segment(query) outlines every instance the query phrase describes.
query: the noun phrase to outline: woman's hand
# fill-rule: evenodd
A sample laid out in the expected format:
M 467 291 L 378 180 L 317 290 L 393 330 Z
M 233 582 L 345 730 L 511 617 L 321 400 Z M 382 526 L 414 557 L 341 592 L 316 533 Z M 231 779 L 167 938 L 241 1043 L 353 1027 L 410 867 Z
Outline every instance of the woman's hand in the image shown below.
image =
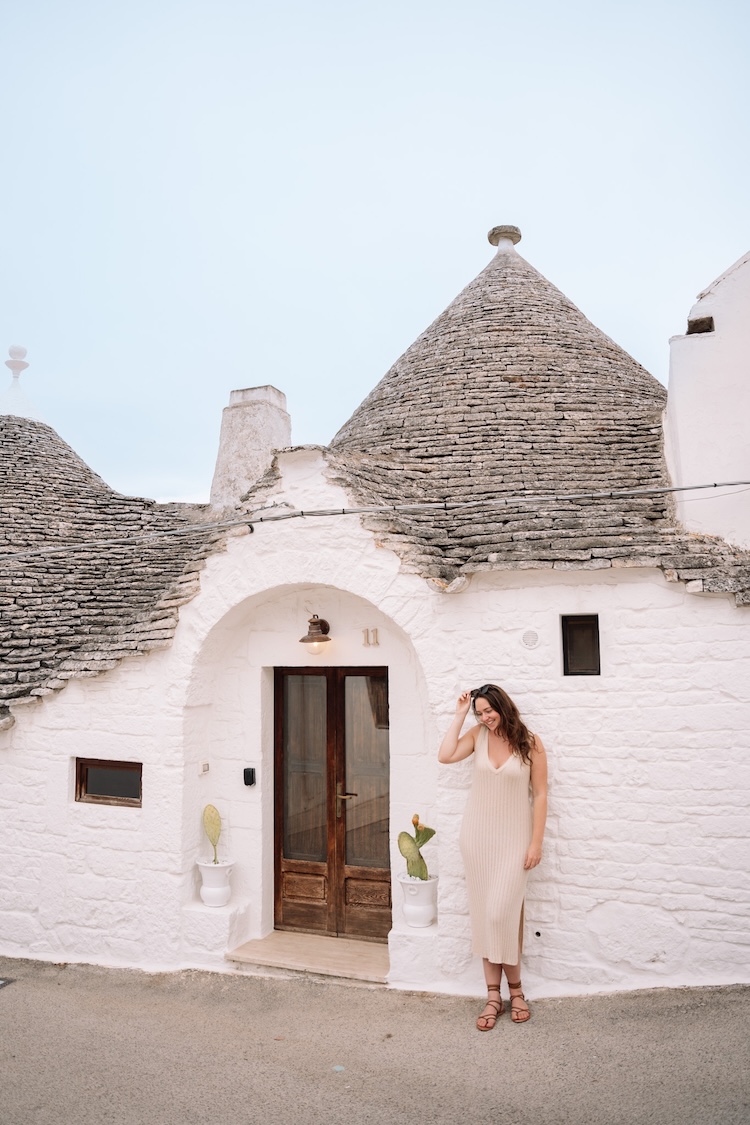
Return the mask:
M 525 870 L 529 870 L 535 867 L 541 862 L 542 856 L 542 850 L 541 845 L 535 845 L 533 842 L 528 848 L 523 865 Z
M 456 714 L 465 717 L 468 713 L 471 707 L 472 702 L 471 691 L 468 690 L 461 693 L 456 704 Z

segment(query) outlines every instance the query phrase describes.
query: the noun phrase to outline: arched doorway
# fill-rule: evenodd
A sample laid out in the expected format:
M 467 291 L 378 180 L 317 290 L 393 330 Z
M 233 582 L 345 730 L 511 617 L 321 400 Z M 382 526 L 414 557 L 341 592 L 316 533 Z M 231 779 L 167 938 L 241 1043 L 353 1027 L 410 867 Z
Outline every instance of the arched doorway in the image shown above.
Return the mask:
M 392 825 L 407 826 L 415 808 L 427 806 L 434 798 L 435 770 L 413 767 L 425 744 L 434 742 L 434 734 L 425 729 L 430 714 L 424 679 L 411 639 L 402 627 L 374 603 L 353 592 L 334 587 L 301 583 L 261 589 L 244 597 L 215 620 L 196 653 L 185 711 L 183 810 L 186 855 L 195 856 L 200 846 L 200 811 L 207 801 L 216 805 L 222 815 L 224 850 L 234 861 L 232 902 L 240 913 L 226 944 L 264 938 L 275 929 L 278 875 L 277 816 L 280 771 L 275 748 L 278 725 L 276 709 L 284 697 L 274 689 L 280 671 L 300 677 L 308 667 L 315 674 L 344 677 L 336 691 L 350 694 L 349 715 L 358 716 L 361 738 L 358 748 L 349 732 L 350 751 L 329 767 L 329 737 L 347 740 L 346 714 L 335 697 L 326 714 L 326 785 L 330 767 L 334 772 L 332 795 L 326 789 L 325 805 L 351 791 L 363 796 L 359 811 L 338 818 L 349 829 L 350 853 L 339 851 L 338 866 L 324 870 L 346 900 L 343 925 L 340 907 L 332 925 L 298 915 L 280 923 L 323 934 L 358 936 L 381 942 L 393 923 L 387 859 L 381 858 L 387 839 L 391 865 L 398 862 Z M 332 641 L 318 663 L 299 642 L 312 612 L 330 620 Z M 310 880 L 303 894 L 291 896 L 309 905 L 322 890 Z M 375 780 L 362 767 L 368 762 L 373 774 L 384 773 L 388 784 L 374 795 Z M 347 783 L 347 760 L 358 764 L 358 783 Z M 375 702 L 372 681 L 382 681 L 388 695 Z M 361 863 L 364 837 L 379 844 Z M 387 809 L 387 813 L 364 812 L 370 800 Z M 247 767 L 254 769 L 254 786 L 242 780 Z M 365 736 L 367 708 L 376 732 Z M 331 841 L 326 810 L 326 864 Z M 358 802 L 343 800 L 338 807 L 355 806 Z M 343 792 L 336 795 L 336 780 L 343 782 Z M 204 759 L 211 762 L 207 773 L 200 768 Z M 328 723 L 333 720 L 334 736 L 328 734 Z M 383 713 L 388 717 L 388 730 L 382 726 Z

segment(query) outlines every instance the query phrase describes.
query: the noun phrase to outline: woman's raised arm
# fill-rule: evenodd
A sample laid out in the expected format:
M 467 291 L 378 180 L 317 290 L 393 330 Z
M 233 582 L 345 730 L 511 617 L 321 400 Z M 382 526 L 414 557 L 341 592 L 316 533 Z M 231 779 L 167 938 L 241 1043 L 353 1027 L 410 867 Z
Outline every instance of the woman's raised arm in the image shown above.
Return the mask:
M 465 691 L 460 696 L 457 702 L 455 716 L 439 747 L 438 759 L 440 763 L 449 764 L 468 758 L 474 750 L 476 727 L 462 736 L 460 734 L 463 725 L 471 706 L 471 691 Z

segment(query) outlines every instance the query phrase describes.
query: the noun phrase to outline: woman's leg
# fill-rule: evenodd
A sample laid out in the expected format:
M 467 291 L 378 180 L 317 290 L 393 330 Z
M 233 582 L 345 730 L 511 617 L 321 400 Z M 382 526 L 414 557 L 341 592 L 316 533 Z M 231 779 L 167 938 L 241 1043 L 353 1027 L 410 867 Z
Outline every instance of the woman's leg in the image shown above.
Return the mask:
M 486 1031 L 493 1029 L 497 1019 L 504 1011 L 501 999 L 500 990 L 502 975 L 502 965 L 493 963 L 484 958 L 483 965 L 488 994 L 488 1000 L 483 1011 L 477 1019 L 476 1025 L 479 1030 Z
M 500 968 L 504 971 L 509 985 L 511 1001 L 511 1018 L 514 1023 L 523 1023 L 530 1019 L 531 1013 L 523 994 L 521 983 L 521 966 L 520 961 L 514 965 L 503 964 Z
M 502 979 L 503 965 L 494 963 L 483 957 L 483 966 L 486 983 L 488 988 L 493 987 L 500 987 Z

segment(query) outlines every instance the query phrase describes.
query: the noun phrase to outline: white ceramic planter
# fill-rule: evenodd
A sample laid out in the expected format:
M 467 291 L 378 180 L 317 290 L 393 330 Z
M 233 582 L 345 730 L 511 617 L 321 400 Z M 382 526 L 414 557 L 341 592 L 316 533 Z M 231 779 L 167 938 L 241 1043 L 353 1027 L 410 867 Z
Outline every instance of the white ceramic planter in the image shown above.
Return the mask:
M 402 873 L 397 876 L 403 890 L 403 915 L 409 926 L 420 928 L 427 927 L 435 921 L 437 916 L 437 890 L 438 876 L 431 876 L 426 880 L 411 880 L 408 875 Z
M 202 884 L 200 890 L 201 899 L 206 906 L 219 907 L 227 904 L 231 896 L 230 876 L 234 865 L 233 861 L 221 861 L 216 864 L 210 861 L 198 861 L 196 866 L 200 869 Z

